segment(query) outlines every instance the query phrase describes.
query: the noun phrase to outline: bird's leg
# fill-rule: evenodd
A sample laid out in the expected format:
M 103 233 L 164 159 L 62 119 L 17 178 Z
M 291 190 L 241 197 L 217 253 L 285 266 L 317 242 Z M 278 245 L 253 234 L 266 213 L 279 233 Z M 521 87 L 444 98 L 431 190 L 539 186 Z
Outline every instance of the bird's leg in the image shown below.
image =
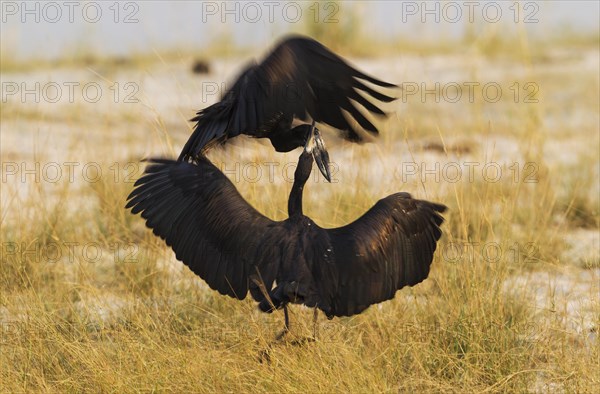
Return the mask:
M 289 316 L 287 307 L 287 303 L 283 305 L 284 315 L 284 328 L 275 338 L 275 342 L 280 341 L 289 331 Z M 265 361 L 270 364 L 271 360 L 270 355 L 271 348 L 273 344 L 270 344 L 266 349 L 260 352 L 258 358 L 260 363 L 263 363 Z
M 283 310 L 284 308 L 284 326 L 286 331 L 289 331 L 289 316 L 288 312 L 287 305 L 284 305 Z
M 283 308 L 284 312 L 284 329 L 276 336 L 276 340 L 281 340 L 289 331 L 289 316 L 287 306 L 287 304 L 284 304 Z
M 317 326 L 318 318 L 318 309 L 315 305 L 313 319 L 313 338 L 315 342 L 317 340 L 318 330 L 318 324 Z
M 308 336 L 298 339 L 293 340 L 290 345 L 299 346 L 306 344 L 304 343 L 311 342 L 316 342 L 317 338 L 318 329 L 317 325 L 318 317 L 318 309 L 315 305 L 313 315 L 313 335 L 312 337 Z

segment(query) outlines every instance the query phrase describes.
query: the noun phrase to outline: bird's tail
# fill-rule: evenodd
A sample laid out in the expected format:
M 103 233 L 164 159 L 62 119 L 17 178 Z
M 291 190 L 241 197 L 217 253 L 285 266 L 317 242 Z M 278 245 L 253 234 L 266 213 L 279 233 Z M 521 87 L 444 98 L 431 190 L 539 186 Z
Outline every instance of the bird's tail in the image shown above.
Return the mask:
M 213 145 L 217 143 L 223 143 L 228 137 L 228 128 L 231 109 L 229 106 L 225 106 L 221 103 L 217 103 L 203 110 L 199 111 L 195 117 L 190 120 L 197 122 L 191 135 L 182 150 L 177 161 L 183 161 L 194 160 Z

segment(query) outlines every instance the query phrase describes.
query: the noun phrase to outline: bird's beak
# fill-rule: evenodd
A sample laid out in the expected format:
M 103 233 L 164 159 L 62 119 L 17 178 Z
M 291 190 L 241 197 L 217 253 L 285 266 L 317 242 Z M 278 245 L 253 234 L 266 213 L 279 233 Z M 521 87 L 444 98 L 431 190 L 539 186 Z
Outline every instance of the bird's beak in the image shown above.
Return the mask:
M 314 135 L 315 147 L 313 150 L 313 156 L 318 167 L 324 177 L 327 181 L 331 183 L 331 178 L 329 160 L 329 155 L 327 151 L 323 140 L 321 137 L 319 130 L 315 126 L 314 131 Z
M 331 178 L 329 160 L 329 155 L 326 149 L 325 144 L 320 134 L 319 130 L 315 126 L 315 122 L 313 121 L 311 128 L 310 134 L 306 144 L 305 149 L 308 153 L 312 153 L 314 159 L 320 171 L 327 181 L 331 183 Z

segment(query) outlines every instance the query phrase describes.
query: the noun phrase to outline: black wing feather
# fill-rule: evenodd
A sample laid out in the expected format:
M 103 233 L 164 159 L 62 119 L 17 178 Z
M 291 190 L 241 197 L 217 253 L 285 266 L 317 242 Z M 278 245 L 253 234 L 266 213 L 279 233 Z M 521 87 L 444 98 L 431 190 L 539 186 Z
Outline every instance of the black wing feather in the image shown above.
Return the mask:
M 437 242 L 441 235 L 439 227 L 444 220 L 440 214 L 446 210 L 445 206 L 421 200 L 413 199 L 408 193 L 398 193 L 382 199 L 360 218 L 347 226 L 325 230 L 328 234 L 335 256 L 335 265 L 316 263 L 312 267 L 314 277 L 320 279 L 317 283 L 321 296 L 331 305 L 330 310 L 324 310 L 328 315 L 347 316 L 359 313 L 371 305 L 393 298 L 397 290 L 405 286 L 413 286 L 427 278 Z
M 212 145 L 214 141 L 222 142 L 241 133 L 264 138 L 265 125 L 279 113 L 283 113 L 285 120 L 290 122 L 295 117 L 307 122 L 309 116 L 316 121 L 324 123 L 345 132 L 344 136 L 353 141 L 362 141 L 361 135 L 342 114 L 342 109 L 348 111 L 350 117 L 356 120 L 362 128 L 373 134 L 378 134 L 378 129 L 348 101 L 349 97 L 354 100 L 369 112 L 378 115 L 384 115 L 383 111 L 364 97 L 357 94 L 358 89 L 378 101 L 389 102 L 396 98 L 378 92 L 360 81 L 367 81 L 374 85 L 391 89 L 397 85 L 382 81 L 367 75 L 351 66 L 347 62 L 313 39 L 300 36 L 292 36 L 283 39 L 261 63 L 251 65 L 244 70 L 231 89 L 226 93 L 221 101 L 199 112 L 192 120 L 196 122 L 193 133 L 181 152 L 179 160 L 193 159 Z
M 245 299 L 249 288 L 255 288 L 253 281 L 257 268 L 267 289 L 271 289 L 279 267 L 280 257 L 276 255 L 277 243 L 282 237 L 283 226 L 265 217 L 247 203 L 229 180 L 211 163 L 204 157 L 198 157 L 194 163 L 152 158 L 144 174 L 135 184 L 135 188 L 128 198 L 127 208 L 131 208 L 134 213 L 140 212 L 147 225 L 174 250 L 178 259 L 182 261 L 195 273 L 205 280 L 212 289 L 235 298 Z M 262 293 L 253 290 L 252 295 L 258 301 L 262 301 Z

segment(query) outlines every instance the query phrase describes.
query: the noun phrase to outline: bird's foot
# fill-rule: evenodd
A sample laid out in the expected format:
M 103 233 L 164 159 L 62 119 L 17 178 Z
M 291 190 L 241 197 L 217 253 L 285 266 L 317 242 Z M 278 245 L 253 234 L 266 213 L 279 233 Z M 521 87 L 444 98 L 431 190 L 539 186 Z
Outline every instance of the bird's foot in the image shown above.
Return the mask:
M 271 362 L 270 351 L 271 353 L 271 348 L 270 346 L 265 349 L 260 351 L 258 355 L 258 360 L 261 364 L 266 362 L 268 364 L 272 363 Z
M 301 346 L 307 343 L 309 343 L 316 342 L 316 338 L 314 337 L 307 336 L 307 337 L 300 338 L 292 340 L 290 343 L 293 346 Z
M 285 337 L 289 332 L 289 329 L 286 327 L 284 327 L 284 328 L 280 333 L 276 335 L 275 340 L 278 341 L 282 340 L 284 336 Z

